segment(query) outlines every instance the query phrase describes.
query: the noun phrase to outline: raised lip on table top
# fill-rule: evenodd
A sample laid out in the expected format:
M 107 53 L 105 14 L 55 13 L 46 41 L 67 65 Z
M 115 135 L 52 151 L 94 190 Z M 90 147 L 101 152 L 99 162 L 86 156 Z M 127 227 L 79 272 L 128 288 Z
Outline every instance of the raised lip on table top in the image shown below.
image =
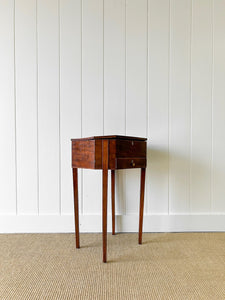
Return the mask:
M 114 139 L 129 140 L 146 141 L 147 139 L 148 138 L 140 137 L 125 136 L 119 135 L 109 135 L 105 136 L 96 136 L 81 138 L 71 139 L 71 141 L 84 140 L 90 140 L 107 139 Z

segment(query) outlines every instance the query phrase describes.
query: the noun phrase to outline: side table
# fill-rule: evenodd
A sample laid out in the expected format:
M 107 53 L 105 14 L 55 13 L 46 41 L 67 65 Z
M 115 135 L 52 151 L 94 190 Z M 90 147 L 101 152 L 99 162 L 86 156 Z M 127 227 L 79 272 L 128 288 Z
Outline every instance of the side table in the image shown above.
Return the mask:
M 103 262 L 107 262 L 107 206 L 108 174 L 108 170 L 111 170 L 111 187 L 112 209 L 112 234 L 115 235 L 115 170 L 120 169 L 124 169 L 141 168 L 140 204 L 139 215 L 139 245 L 142 241 L 143 213 L 144 203 L 145 176 L 146 166 L 146 138 L 135 137 L 115 135 L 110 136 L 98 136 L 76 139 L 72 139 L 72 159 L 73 177 L 74 199 L 75 230 L 76 234 L 76 248 L 80 248 L 79 233 L 79 219 L 78 196 L 78 177 L 77 168 L 97 169 L 102 169 L 102 226 L 103 248 Z

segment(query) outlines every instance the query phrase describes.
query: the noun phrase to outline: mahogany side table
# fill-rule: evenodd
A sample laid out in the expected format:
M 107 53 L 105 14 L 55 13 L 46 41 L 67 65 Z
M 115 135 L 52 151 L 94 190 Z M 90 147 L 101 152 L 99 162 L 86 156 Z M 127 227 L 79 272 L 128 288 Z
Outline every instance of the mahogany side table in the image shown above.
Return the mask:
M 72 159 L 73 177 L 74 199 L 75 230 L 76 234 L 76 248 L 80 248 L 79 235 L 79 220 L 78 197 L 78 177 L 77 168 L 102 169 L 102 225 L 103 247 L 103 262 L 107 262 L 107 206 L 108 174 L 108 170 L 111 170 L 111 188 L 112 210 L 112 234 L 115 235 L 115 169 L 124 169 L 141 168 L 140 206 L 139 211 L 139 245 L 142 241 L 143 213 L 144 203 L 145 174 L 146 168 L 146 138 L 135 137 L 115 135 L 110 136 L 98 136 L 76 139 L 72 139 Z

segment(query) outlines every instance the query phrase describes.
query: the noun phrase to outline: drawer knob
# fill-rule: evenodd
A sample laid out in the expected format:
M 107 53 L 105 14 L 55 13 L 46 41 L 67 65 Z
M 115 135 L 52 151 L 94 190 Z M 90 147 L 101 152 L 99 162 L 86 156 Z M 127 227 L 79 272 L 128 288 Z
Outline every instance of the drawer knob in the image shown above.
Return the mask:
M 134 141 L 131 142 L 132 146 L 134 146 Z
M 130 166 L 135 167 L 135 163 L 132 159 L 131 164 L 132 165 Z

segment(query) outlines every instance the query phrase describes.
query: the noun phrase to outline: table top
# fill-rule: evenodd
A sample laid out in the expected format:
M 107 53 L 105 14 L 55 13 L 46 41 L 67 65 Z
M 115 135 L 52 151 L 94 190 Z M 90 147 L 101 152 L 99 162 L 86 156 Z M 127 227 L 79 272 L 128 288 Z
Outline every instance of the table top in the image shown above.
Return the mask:
M 125 136 L 119 135 L 108 135 L 104 136 L 96 136 L 81 138 L 71 139 L 71 141 L 82 140 L 97 140 L 108 139 L 125 140 L 143 141 L 145 141 L 147 140 L 147 138 L 141 137 L 139 137 Z

